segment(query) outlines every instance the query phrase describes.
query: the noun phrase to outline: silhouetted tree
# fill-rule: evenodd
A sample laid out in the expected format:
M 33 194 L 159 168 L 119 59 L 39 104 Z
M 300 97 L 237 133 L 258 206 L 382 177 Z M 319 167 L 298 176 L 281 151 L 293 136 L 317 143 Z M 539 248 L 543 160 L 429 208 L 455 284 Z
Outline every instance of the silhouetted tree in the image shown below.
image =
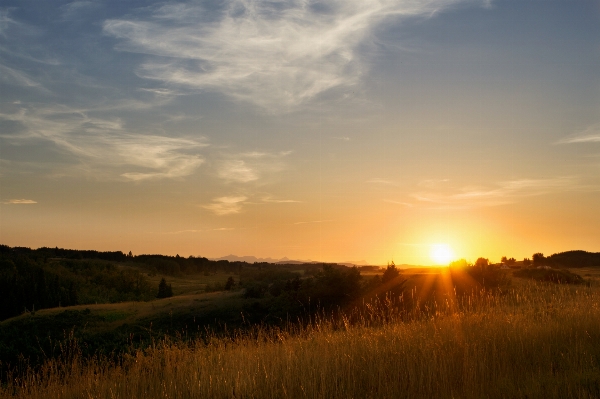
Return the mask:
M 394 262 L 393 261 L 389 264 L 388 264 L 386 269 L 383 274 L 381 278 L 381 283 L 385 283 L 392 280 L 397 277 L 400 273 L 400 272 L 396 267 Z
M 68 290 L 68 305 L 75 305 L 79 303 L 79 300 L 77 291 L 74 283 L 70 282 Z
M 516 263 L 516 259 L 514 257 L 508 258 L 505 256 L 504 255 L 501 259 L 501 261 L 503 264 L 510 265 L 514 265 Z
M 225 290 L 230 290 L 235 286 L 235 282 L 233 278 L 233 277 L 229 276 L 225 284 Z
M 487 267 L 489 264 L 489 259 L 480 257 L 480 258 L 477 259 L 474 265 L 474 266 L 478 267 L 483 268 Z
M 532 257 L 533 265 L 538 266 L 543 264 L 545 260 L 543 253 L 534 253 Z
M 171 285 L 166 282 L 165 278 L 162 278 L 159 284 L 157 298 L 163 298 L 172 297 L 173 295 L 172 289 Z
M 531 265 L 532 262 L 531 259 L 527 258 L 524 258 L 523 261 L 523 265 L 525 266 L 527 266 Z
M 449 266 L 450 268 L 454 268 L 461 269 L 472 266 L 472 265 L 463 258 L 461 258 L 450 263 Z

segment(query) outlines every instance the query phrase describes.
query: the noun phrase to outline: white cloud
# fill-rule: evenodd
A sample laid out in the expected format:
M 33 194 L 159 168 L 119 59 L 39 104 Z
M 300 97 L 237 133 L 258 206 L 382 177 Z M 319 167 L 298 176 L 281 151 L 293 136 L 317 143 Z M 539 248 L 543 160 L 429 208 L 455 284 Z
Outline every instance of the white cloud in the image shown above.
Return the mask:
M 558 141 L 557 144 L 566 144 L 589 143 L 600 143 L 600 123 L 589 126 L 583 131 L 571 136 Z
M 367 179 L 367 183 L 374 184 L 389 185 L 393 186 L 397 186 L 397 183 L 391 180 L 382 178 L 372 178 L 368 180 Z
M 23 72 L 13 69 L 4 65 L 0 64 L 0 78 L 3 82 L 14 85 L 18 86 L 31 87 L 37 88 L 45 92 L 48 92 L 42 85 L 34 80 Z
M 196 5 L 172 4 L 161 7 L 150 18 L 120 19 L 106 20 L 103 26 L 105 33 L 121 40 L 118 50 L 155 55 L 139 67 L 137 73 L 142 77 L 159 81 L 167 85 L 188 90 L 214 90 L 236 99 L 255 104 L 271 112 L 285 112 L 333 88 L 356 85 L 367 66 L 356 48 L 366 42 L 375 27 L 386 19 L 413 16 L 429 16 L 461 0 L 341 0 L 318 4 L 306 1 L 274 2 L 262 2 L 254 0 L 229 1 L 227 8 L 218 21 L 206 22 L 202 8 Z
M 6 33 L 9 29 L 10 28 L 16 26 L 20 26 L 24 25 L 20 23 L 9 17 L 9 10 L 7 9 L 0 9 L 0 35 L 6 37 Z
M 35 204 L 38 202 L 33 200 L 27 199 L 11 199 L 9 200 L 4 202 L 4 204 Z
M 258 174 L 255 170 L 248 166 L 244 160 L 227 160 L 221 162 L 219 166 L 218 175 L 221 178 L 230 181 L 245 183 L 257 180 L 258 178 Z
M 190 175 L 205 161 L 196 152 L 201 148 L 207 146 L 203 139 L 177 138 L 146 134 L 137 134 L 126 129 L 119 118 L 106 119 L 89 116 L 87 111 L 74 109 L 63 106 L 49 106 L 45 108 L 30 109 L 23 107 L 13 114 L 0 114 L 0 119 L 15 121 L 23 125 L 25 132 L 18 135 L 0 135 L 9 142 L 17 145 L 29 141 L 42 140 L 51 142 L 68 153 L 75 156 L 96 174 L 103 174 L 108 170 L 119 169 L 118 177 L 136 181 L 161 178 L 175 178 Z
M 211 204 L 203 205 L 202 207 L 211 211 L 220 216 L 240 213 L 242 210 L 242 204 L 246 201 L 247 197 L 243 196 L 226 196 L 224 197 L 215 198 Z
M 301 201 L 294 200 L 288 199 L 275 199 L 270 196 L 268 196 L 262 198 L 262 201 L 268 203 L 300 203 Z
M 60 7 L 63 13 L 63 20 L 69 20 L 77 18 L 83 13 L 89 12 L 100 6 L 99 2 L 85 1 L 75 1 L 68 4 L 64 5 Z
M 560 178 L 538 179 L 523 179 L 501 182 L 492 187 L 488 186 L 472 186 L 464 187 L 456 192 L 449 194 L 434 192 L 419 192 L 412 194 L 412 197 L 422 203 L 452 207 L 464 208 L 482 206 L 494 206 L 516 202 L 519 198 L 542 195 L 557 192 L 561 192 L 585 188 L 578 183 L 577 178 L 569 177 L 558 177 Z
M 192 148 L 202 147 L 206 145 L 190 139 L 172 138 L 159 136 L 132 135 L 121 137 L 106 143 L 116 151 L 116 161 L 125 161 L 129 164 L 151 170 L 144 172 L 129 172 L 122 174 L 123 177 L 134 180 L 142 180 L 154 178 L 169 178 L 185 176 L 192 174 L 196 168 L 205 161 L 197 155 L 183 152 Z
M 223 159 L 217 162 L 217 173 L 218 177 L 228 182 L 248 183 L 253 182 L 258 180 L 266 175 L 282 170 L 284 166 L 282 159 L 291 153 L 291 151 L 283 151 L 276 153 L 272 153 L 256 151 L 242 153 L 223 155 Z
M 254 151 L 249 151 L 251 152 L 247 152 L 239 154 L 240 157 L 247 158 L 252 158 L 256 159 L 263 158 L 278 158 L 286 156 L 292 153 L 292 151 L 282 151 L 278 153 L 270 153 Z
M 10 14 L 14 11 L 18 10 L 18 7 L 8 7 L 0 10 L 0 37 L 5 38 L 0 45 L 0 52 L 5 54 L 0 59 L 8 61 L 13 57 L 17 57 L 23 60 L 31 61 L 48 65 L 57 65 L 60 63 L 54 58 L 55 54 L 49 55 L 47 49 L 40 48 L 34 40 L 42 38 L 45 33 L 43 29 L 37 25 L 25 23 L 11 18 Z M 25 86 L 41 88 L 42 87 L 21 71 L 17 72 L 14 69 L 8 68 L 1 71 L 0 76 L 7 75 L 18 80 L 11 84 L 20 84 Z M 8 80 L 10 84 L 10 79 L 3 79 Z

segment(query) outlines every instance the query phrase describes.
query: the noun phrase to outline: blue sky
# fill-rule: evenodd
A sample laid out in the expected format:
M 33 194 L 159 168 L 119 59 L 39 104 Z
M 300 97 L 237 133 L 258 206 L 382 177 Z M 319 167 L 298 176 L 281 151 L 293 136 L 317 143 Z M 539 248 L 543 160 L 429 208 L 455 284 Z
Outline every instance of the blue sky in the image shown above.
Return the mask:
M 70 2 L 3 1 L 0 17 L 0 240 L 9 245 L 66 247 L 211 256 L 228 254 L 378 262 L 429 263 L 428 248 L 434 243 L 448 243 L 460 257 L 530 256 L 533 251 L 553 252 L 577 248 L 599 251 L 600 127 L 600 4 L 592 1 L 379 1 L 319 1 L 141 2 L 82 1 Z

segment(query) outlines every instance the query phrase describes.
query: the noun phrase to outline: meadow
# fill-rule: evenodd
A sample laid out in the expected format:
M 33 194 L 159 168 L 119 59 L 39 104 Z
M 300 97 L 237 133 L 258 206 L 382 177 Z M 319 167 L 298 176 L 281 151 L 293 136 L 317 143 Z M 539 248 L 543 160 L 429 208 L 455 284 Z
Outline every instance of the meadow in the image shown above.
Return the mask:
M 439 397 L 444 398 L 587 398 L 600 397 L 600 271 L 596 254 L 574 251 L 536 259 L 552 266 L 529 266 L 519 261 L 512 269 L 492 264 L 481 257 L 474 266 L 461 259 L 450 267 L 397 269 L 393 262 L 386 267 L 353 268 L 334 264 L 277 265 L 175 257 L 42 248 L 38 249 L 0 247 L 0 284 L 18 295 L 2 305 L 6 315 L 24 308 L 17 315 L 0 321 L 0 397 L 29 398 L 267 398 L 271 397 L 354 398 Z M 157 287 L 166 279 L 174 296 L 158 299 Z M 62 300 L 75 301 L 76 305 L 60 306 Z
M 292 324 L 282 328 L 260 326 L 225 337 L 215 336 L 208 340 L 182 341 L 163 339 L 144 349 L 138 349 L 117 360 L 99 356 L 83 357 L 75 341 L 63 349 L 63 355 L 49 360 L 40 368 L 9 380 L 0 390 L 1 397 L 28 398 L 284 398 L 417 398 L 421 397 L 462 398 L 600 398 L 600 289 L 596 272 L 592 268 L 586 272 L 589 283 L 574 285 L 550 283 L 512 278 L 513 284 L 504 292 L 481 289 L 462 296 L 447 295 L 442 303 L 434 297 L 427 306 L 413 306 L 409 313 L 394 306 L 392 298 L 363 306 L 345 314 L 316 314 L 310 323 Z M 418 297 L 422 286 L 406 291 Z M 423 278 L 423 273 L 415 273 L 412 278 Z

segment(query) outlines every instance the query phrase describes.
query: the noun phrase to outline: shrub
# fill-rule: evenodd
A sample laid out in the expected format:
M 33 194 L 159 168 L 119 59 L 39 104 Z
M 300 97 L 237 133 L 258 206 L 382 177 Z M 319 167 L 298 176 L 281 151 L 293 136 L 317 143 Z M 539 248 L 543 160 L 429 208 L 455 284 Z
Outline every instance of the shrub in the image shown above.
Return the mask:
M 580 284 L 584 283 L 584 279 L 580 276 L 567 270 L 555 269 L 522 269 L 514 273 L 515 277 L 527 278 L 535 280 L 565 284 Z

